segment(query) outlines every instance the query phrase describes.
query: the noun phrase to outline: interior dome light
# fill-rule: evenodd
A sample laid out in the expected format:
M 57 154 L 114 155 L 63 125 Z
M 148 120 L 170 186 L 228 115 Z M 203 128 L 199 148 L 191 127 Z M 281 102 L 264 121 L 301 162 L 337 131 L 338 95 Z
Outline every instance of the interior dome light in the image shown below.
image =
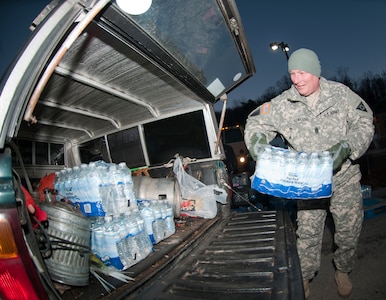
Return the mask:
M 127 13 L 127 14 L 136 15 L 140 15 L 148 11 L 152 4 L 152 0 L 116 0 L 116 2 L 120 9 Z

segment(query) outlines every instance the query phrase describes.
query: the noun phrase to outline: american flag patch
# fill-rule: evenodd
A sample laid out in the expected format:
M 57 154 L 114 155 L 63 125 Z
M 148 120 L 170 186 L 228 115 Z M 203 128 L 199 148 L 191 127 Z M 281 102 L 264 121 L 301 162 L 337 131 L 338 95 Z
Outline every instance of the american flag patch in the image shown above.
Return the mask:
M 265 103 L 261 106 L 260 113 L 263 114 L 270 114 L 270 108 L 271 104 L 268 102 L 266 103 Z

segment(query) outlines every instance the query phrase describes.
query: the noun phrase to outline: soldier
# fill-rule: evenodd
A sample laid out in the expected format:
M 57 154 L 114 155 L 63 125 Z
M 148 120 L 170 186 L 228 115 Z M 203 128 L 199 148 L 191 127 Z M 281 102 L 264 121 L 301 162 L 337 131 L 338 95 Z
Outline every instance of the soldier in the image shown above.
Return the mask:
M 309 298 L 309 284 L 320 267 L 322 240 L 326 217 L 328 208 L 333 218 L 335 227 L 334 241 L 338 249 L 334 252 L 335 278 L 339 295 L 347 298 L 351 293 L 352 285 L 348 275 L 352 270 L 363 219 L 362 196 L 360 182 L 361 176 L 359 164 L 354 162 L 366 152 L 372 140 L 374 132 L 372 111 L 365 101 L 343 84 L 327 80 L 321 76 L 321 67 L 317 55 L 311 50 L 302 48 L 292 53 L 288 61 L 288 70 L 293 84 L 290 88 L 270 101 L 263 104 L 254 110 L 248 117 L 245 130 L 245 141 L 251 155 L 256 161 L 259 148 L 267 144 L 279 133 L 284 139 L 289 149 L 299 152 L 311 152 L 328 150 L 333 155 L 333 193 L 331 198 L 325 199 L 321 206 L 321 200 L 299 200 L 297 216 L 297 246 L 301 267 L 304 287 L 305 297 Z

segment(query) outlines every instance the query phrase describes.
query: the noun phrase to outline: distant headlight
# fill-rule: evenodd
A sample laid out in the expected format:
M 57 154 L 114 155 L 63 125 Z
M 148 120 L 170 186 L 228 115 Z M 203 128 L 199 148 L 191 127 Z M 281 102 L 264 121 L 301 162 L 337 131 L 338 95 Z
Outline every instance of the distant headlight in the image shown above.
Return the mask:
M 241 156 L 239 159 L 240 164 L 241 163 L 245 163 L 246 159 L 244 156 Z

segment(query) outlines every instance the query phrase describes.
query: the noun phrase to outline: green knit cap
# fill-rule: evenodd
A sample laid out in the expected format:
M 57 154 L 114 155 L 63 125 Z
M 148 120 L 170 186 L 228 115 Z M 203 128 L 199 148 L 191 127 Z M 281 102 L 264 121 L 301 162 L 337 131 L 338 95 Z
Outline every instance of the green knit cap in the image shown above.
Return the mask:
M 320 77 L 321 72 L 321 68 L 320 63 L 318 57 L 314 51 L 308 49 L 302 48 L 293 52 L 289 58 L 288 63 L 288 71 L 290 72 L 293 70 L 301 70 L 312 74 L 318 77 Z

